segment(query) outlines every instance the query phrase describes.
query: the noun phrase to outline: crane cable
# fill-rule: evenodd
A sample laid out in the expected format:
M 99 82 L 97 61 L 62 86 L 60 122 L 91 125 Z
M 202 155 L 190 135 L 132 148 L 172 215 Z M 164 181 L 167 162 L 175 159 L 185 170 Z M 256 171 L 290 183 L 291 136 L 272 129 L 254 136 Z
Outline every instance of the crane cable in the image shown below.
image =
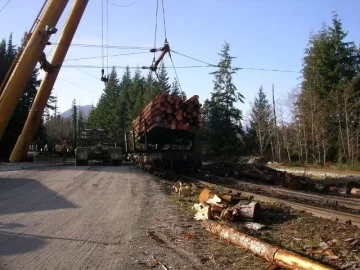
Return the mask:
M 109 14 L 108 10 L 109 6 L 109 2 L 107 1 L 106 0 L 107 5 L 106 6 L 106 21 L 107 19 L 106 26 L 106 35 L 107 39 L 106 44 L 107 54 L 106 59 L 107 57 L 107 66 L 106 64 L 107 72 L 107 78 L 109 78 L 109 41 L 108 43 L 109 39 Z
M 156 48 L 157 31 L 157 24 L 158 8 L 158 1 L 160 0 L 157 0 L 156 6 L 155 19 L 155 33 L 154 44 L 154 48 Z M 155 63 L 156 53 L 155 49 L 154 51 L 153 60 L 153 64 Z
M 159 6 L 159 0 L 157 0 L 156 4 L 155 19 L 155 30 L 154 47 L 154 51 L 153 49 L 154 54 L 153 58 L 153 62 L 152 66 L 154 66 L 156 57 L 156 54 L 155 56 L 157 49 L 156 50 L 157 31 L 158 12 Z M 163 20 L 164 30 L 164 34 L 165 40 L 164 44 L 168 44 L 166 26 L 165 11 L 164 4 L 164 0 L 161 0 Z M 160 84 L 160 80 L 159 75 L 156 68 L 152 71 L 154 71 L 158 81 Z M 178 78 L 176 70 L 175 69 L 175 73 L 177 78 L 178 83 L 181 89 L 181 87 Z M 175 67 L 169 51 L 168 51 L 170 58 L 173 64 L 174 70 L 175 68 Z M 163 61 L 163 59 L 160 60 Z
M 101 81 L 102 81 L 106 84 L 108 81 L 109 76 L 108 67 L 108 43 L 108 6 L 109 4 L 107 0 L 106 2 L 106 20 L 107 20 L 106 24 L 106 28 L 107 42 L 106 46 L 107 50 L 107 75 L 105 75 L 105 66 L 104 41 L 104 0 L 102 0 L 101 6 L 101 22 L 102 26 L 101 33 L 101 40 L 102 62 L 101 77 Z
M 175 76 L 181 92 L 183 92 L 178 75 L 174 63 L 171 53 L 171 51 L 170 49 L 168 53 L 172 64 L 172 66 L 174 70 Z M 162 0 L 163 19 L 164 29 L 165 43 L 167 43 L 167 39 L 166 22 L 165 15 L 164 0 Z

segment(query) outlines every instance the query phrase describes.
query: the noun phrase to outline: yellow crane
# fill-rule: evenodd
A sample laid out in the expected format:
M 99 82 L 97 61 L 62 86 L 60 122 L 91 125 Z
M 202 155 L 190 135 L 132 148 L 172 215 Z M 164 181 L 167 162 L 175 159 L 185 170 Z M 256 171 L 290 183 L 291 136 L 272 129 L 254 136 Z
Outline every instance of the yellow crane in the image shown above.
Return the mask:
M 89 0 L 74 0 L 71 10 L 68 16 L 52 58 L 50 62 L 46 61 L 44 50 L 49 41 L 50 36 L 57 31 L 56 26 L 69 1 L 67 0 L 47 0 L 37 22 L 29 36 L 28 40 L 17 61 L 3 84 L 3 89 L 0 89 L 0 141 L 13 114 L 17 104 L 34 69 L 39 61 L 45 71 L 45 75 L 38 90 L 22 132 L 18 139 L 10 158 L 10 162 L 17 162 L 23 159 L 27 152 L 41 120 L 46 104 L 56 80 L 73 38 Z

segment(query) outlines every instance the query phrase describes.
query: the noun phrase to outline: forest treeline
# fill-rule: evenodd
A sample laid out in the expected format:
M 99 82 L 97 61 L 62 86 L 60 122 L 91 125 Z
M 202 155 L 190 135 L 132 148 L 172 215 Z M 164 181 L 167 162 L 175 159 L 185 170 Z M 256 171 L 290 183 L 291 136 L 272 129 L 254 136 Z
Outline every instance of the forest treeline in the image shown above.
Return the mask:
M 347 32 L 343 29 L 340 18 L 335 14 L 330 25 L 323 25 L 319 31 L 311 34 L 303 57 L 302 82 L 298 88 L 290 90 L 287 97 L 280 100 L 276 97 L 276 90 L 273 85 L 273 96 L 266 96 L 263 86 L 260 85 L 255 100 L 251 101 L 251 112 L 244 112 L 234 104 L 248 102 L 242 94 L 244 89 L 237 89 L 234 83 L 234 77 L 238 71 L 233 65 L 234 58 L 231 54 L 230 44 L 225 43 L 220 51 L 218 66 L 212 74 L 214 84 L 210 96 L 204 103 L 204 128 L 196 131 L 198 149 L 206 158 L 238 158 L 245 155 L 261 156 L 277 162 L 325 164 L 332 163 L 358 166 L 360 155 L 360 50 L 356 44 L 347 40 Z M 164 90 L 173 95 L 184 95 L 176 78 L 171 83 L 164 65 L 160 65 L 157 77 L 152 71 L 145 75 L 138 68 L 132 73 L 129 67 L 120 75 L 114 67 L 110 72 L 108 81 L 99 100 L 86 119 L 78 112 L 75 100 L 72 105 L 73 111 L 71 119 L 63 119 L 56 113 L 52 113 L 51 101 L 44 117 L 45 134 L 40 127 L 36 140 L 43 142 L 50 141 L 55 142 L 64 138 L 74 142 L 81 128 L 106 128 L 112 136 L 123 137 L 124 131 L 129 130 L 132 122 L 147 103 Z M 3 139 L 0 146 L 10 148 L 13 143 L 12 135 L 16 137 L 21 130 L 38 85 L 38 71 L 35 70 Z M 6 43 L 3 39 L 0 49 L 0 79 L 2 79 L 17 50 L 10 39 Z

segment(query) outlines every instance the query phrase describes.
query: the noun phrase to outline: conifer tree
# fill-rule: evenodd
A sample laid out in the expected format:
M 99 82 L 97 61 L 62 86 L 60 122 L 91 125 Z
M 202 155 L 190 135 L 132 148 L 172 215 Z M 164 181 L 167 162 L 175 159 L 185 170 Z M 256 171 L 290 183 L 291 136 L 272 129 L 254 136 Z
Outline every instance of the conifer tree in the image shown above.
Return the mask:
M 257 147 L 255 152 L 261 156 L 265 155 L 270 143 L 271 130 L 273 118 L 272 120 L 272 110 L 268 100 L 263 90 L 263 87 L 261 86 L 256 97 L 251 109 L 250 118 L 250 127 L 248 131 L 248 135 L 256 135 L 252 138 L 256 143 Z
M 76 141 L 77 137 L 77 128 L 78 110 L 76 105 L 76 101 L 74 98 L 72 102 L 71 116 L 70 121 L 71 129 L 71 137 L 74 143 Z
M 150 70 L 145 80 L 144 94 L 143 99 L 143 104 L 146 104 L 156 97 L 157 95 L 161 94 L 162 91 L 158 86 L 156 82 L 156 79 L 154 79 L 152 70 L 151 72 Z
M 171 84 L 170 86 L 168 74 L 165 67 L 164 62 L 162 62 L 159 66 L 157 73 L 158 73 L 158 77 L 156 83 L 157 87 L 159 87 L 161 91 L 165 91 L 170 92 Z
M 211 99 L 205 102 L 205 108 L 207 109 L 206 124 L 208 131 L 209 146 L 214 154 L 225 154 L 230 155 L 239 149 L 240 143 L 239 136 L 242 132 L 241 121 L 242 117 L 242 113 L 240 109 L 236 108 L 234 104 L 238 101 L 243 102 L 244 97 L 238 92 L 236 87 L 233 83 L 232 77 L 236 73 L 236 69 L 232 68 L 232 60 L 235 58 L 230 55 L 230 45 L 225 43 L 221 51 L 220 56 L 219 69 L 211 74 L 215 76 L 214 83 L 214 88 L 211 94 Z

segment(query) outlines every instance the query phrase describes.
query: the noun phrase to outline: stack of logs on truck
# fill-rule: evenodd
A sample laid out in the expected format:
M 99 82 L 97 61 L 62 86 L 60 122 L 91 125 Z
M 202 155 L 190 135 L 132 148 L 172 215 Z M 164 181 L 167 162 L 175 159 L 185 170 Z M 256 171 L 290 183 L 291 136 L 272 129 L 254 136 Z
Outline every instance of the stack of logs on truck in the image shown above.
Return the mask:
M 133 126 L 132 130 L 126 137 L 126 147 L 133 150 L 133 154 L 138 162 L 143 165 L 150 164 L 166 169 L 174 169 L 179 168 L 184 169 L 190 169 L 194 167 L 196 163 L 193 156 L 194 144 L 194 129 L 202 127 L 202 117 L 203 111 L 202 106 L 199 101 L 199 97 L 195 95 L 188 99 L 182 97 L 169 95 L 165 90 L 160 95 L 156 96 L 151 102 L 146 105 L 139 115 L 133 122 Z

